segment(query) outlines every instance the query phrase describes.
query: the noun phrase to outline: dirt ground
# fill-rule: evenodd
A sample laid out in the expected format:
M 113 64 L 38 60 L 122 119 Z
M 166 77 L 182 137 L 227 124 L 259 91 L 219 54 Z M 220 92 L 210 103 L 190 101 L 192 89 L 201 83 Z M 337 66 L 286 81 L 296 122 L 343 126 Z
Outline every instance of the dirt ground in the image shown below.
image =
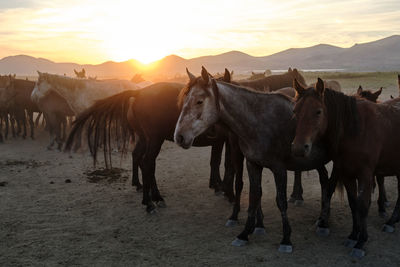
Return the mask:
M 242 229 L 245 223 L 248 194 L 248 181 L 246 173 L 239 227 L 228 228 L 224 226 L 232 207 L 222 196 L 217 196 L 208 188 L 210 148 L 192 148 L 186 151 L 171 143 L 165 143 L 157 162 L 157 179 L 161 192 L 165 197 L 167 208 L 159 208 L 157 214 L 147 215 L 141 203 L 141 193 L 136 192 L 130 185 L 131 168 L 129 156 L 116 166 L 124 170 L 106 179 L 93 173 L 92 161 L 87 153 L 75 154 L 71 157 L 64 153 L 46 150 L 47 135 L 43 133 L 35 140 L 9 140 L 0 146 L 0 266 L 168 266 L 205 266 L 209 265 L 250 266 L 260 265 L 283 266 L 400 266 L 399 231 L 389 234 L 381 232 L 384 220 L 378 216 L 376 201 L 378 193 L 374 194 L 368 222 L 370 238 L 366 246 L 367 256 L 361 260 L 354 260 L 349 255 L 350 250 L 341 245 L 351 230 L 351 218 L 346 198 L 335 197 L 332 204 L 331 233 L 329 237 L 318 237 L 315 233 L 314 223 L 319 213 L 320 205 L 320 189 L 316 171 L 305 173 L 303 182 L 305 203 L 301 208 L 289 203 L 288 212 L 292 229 L 292 241 L 295 249 L 291 255 L 278 253 L 278 246 L 282 235 L 281 218 L 275 203 L 275 188 L 270 171 L 264 169 L 262 205 L 265 215 L 266 236 L 252 236 L 248 245 L 242 248 L 232 247 L 230 243 Z M 396 196 L 396 181 L 392 176 L 385 181 L 392 207 Z M 292 189 L 293 174 L 289 173 L 289 193 Z M 116 154 L 113 162 L 120 162 Z

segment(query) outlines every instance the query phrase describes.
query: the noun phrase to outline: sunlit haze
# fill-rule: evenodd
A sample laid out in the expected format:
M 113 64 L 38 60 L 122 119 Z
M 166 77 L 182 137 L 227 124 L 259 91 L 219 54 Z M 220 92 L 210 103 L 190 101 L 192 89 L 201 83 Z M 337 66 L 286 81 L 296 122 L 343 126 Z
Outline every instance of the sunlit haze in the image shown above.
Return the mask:
M 47 58 L 56 62 L 99 63 L 109 60 L 120 61 L 136 59 L 144 63 L 152 62 L 170 54 L 174 54 L 187 58 L 238 50 L 256 56 L 268 55 L 292 47 L 304 47 L 322 43 L 327 43 L 344 47 L 381 38 L 400 33 L 400 0 L 379 1 L 371 0 L 319 1 L 315 0 L 223 1 L 210 0 L 202 1 L 125 1 L 73 0 L 69 1 L 49 0 L 0 1 L 0 57 L 21 54 Z

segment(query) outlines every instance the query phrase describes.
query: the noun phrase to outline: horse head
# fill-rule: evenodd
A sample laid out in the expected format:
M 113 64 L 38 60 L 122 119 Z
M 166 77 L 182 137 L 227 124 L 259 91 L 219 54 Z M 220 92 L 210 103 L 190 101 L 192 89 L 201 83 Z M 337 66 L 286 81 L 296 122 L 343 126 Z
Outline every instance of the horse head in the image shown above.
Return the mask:
M 178 104 L 181 109 L 181 111 L 175 130 L 174 139 L 177 144 L 184 148 L 190 148 L 195 138 L 196 137 L 204 132 L 211 126 L 217 122 L 218 118 L 219 109 L 218 90 L 216 82 L 204 67 L 202 67 L 201 76 L 197 77 L 195 76 L 187 70 L 187 74 L 189 78 L 189 82 L 181 91 L 178 98 Z
M 324 102 L 324 95 L 325 89 L 323 80 L 319 78 L 314 89 L 314 87 L 306 88 L 295 79 L 294 82 L 294 87 L 296 91 L 296 104 L 294 110 L 294 115 L 297 122 L 296 131 L 296 135 L 292 144 L 292 151 L 295 156 L 304 157 L 308 156 L 311 151 L 313 143 L 316 141 L 317 137 L 325 133 L 328 124 L 327 117 L 327 111 Z

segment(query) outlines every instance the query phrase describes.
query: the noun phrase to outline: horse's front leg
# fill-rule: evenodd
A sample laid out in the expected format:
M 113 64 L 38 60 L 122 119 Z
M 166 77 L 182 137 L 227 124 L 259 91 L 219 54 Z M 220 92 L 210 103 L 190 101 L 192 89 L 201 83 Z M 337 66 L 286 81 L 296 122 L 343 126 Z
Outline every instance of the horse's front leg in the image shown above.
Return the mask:
M 321 166 L 321 167 L 317 169 L 319 176 L 320 183 L 321 187 L 321 211 L 320 216 L 317 222 L 317 231 L 316 229 L 317 234 L 321 236 L 325 236 L 329 235 L 329 228 L 328 221 L 330 213 L 330 201 L 331 199 L 329 193 L 329 183 L 328 172 L 325 166 Z
M 224 141 L 217 141 L 212 145 L 211 154 L 210 164 L 211 170 L 210 176 L 209 187 L 214 189 L 215 190 L 215 194 L 219 194 L 222 193 L 221 188 L 222 183 L 220 175 L 220 169 L 219 171 L 222 156 L 222 152 L 224 143 Z
M 371 202 L 372 185 L 374 177 L 373 175 L 373 171 L 368 168 L 365 168 L 358 177 L 357 196 L 356 204 L 358 220 L 360 232 L 357 242 L 354 247 L 351 253 L 353 257 L 361 258 L 365 255 L 365 251 L 363 250 L 364 246 L 368 239 L 367 224 L 367 218 L 369 209 Z
M 399 222 L 400 220 L 400 175 L 397 175 L 398 189 L 398 197 L 396 203 L 396 205 L 394 209 L 391 217 L 385 224 L 383 228 L 383 231 L 391 233 L 394 232 L 395 228 L 395 223 Z
M 261 197 L 262 193 L 261 186 L 261 181 L 262 171 L 263 167 L 252 162 L 247 159 L 247 168 L 250 182 L 249 205 L 248 212 L 248 216 L 244 230 L 242 231 L 232 243 L 232 245 L 237 246 L 244 246 L 248 241 L 248 235 L 254 232 L 255 226 L 256 213 L 259 208 L 261 204 Z
M 272 169 L 274 176 L 276 188 L 276 202 L 279 209 L 281 213 L 283 229 L 283 238 L 280 244 L 279 251 L 282 252 L 291 253 L 293 249 L 292 244 L 290 239 L 291 233 L 291 229 L 288 218 L 287 213 L 287 173 L 286 169 L 282 168 Z
M 289 202 L 296 204 L 294 205 L 297 206 L 302 206 L 304 202 L 304 200 L 302 196 L 303 194 L 302 182 L 301 175 L 301 171 L 295 171 L 294 174 L 294 182 L 293 191 L 290 197 Z
M 380 217 L 385 218 L 387 215 L 386 210 L 386 206 L 390 205 L 389 204 L 389 202 L 387 200 L 386 193 L 384 185 L 384 176 L 380 175 L 376 175 L 376 179 L 378 187 L 379 193 L 377 204 L 378 204 L 378 210 Z

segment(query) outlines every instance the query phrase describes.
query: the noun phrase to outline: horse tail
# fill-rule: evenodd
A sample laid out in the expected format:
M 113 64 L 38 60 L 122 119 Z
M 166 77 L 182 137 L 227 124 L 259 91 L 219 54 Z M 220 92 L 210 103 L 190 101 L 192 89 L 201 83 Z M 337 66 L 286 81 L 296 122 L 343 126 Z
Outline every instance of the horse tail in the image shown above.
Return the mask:
M 400 74 L 398 74 L 398 80 L 399 94 L 399 98 L 400 96 Z
M 73 123 L 73 125 L 65 145 L 65 151 L 70 151 L 73 145 L 80 144 L 82 134 L 86 133 L 87 142 L 89 149 L 94 161 L 94 166 L 96 163 L 99 148 L 103 148 L 104 157 L 106 168 L 112 167 L 111 158 L 111 154 L 113 142 L 117 142 L 121 154 L 125 154 L 128 148 L 130 139 L 134 137 L 134 132 L 129 123 L 127 114 L 140 90 L 128 90 L 98 101 L 89 108 L 78 115 Z
M 337 180 L 336 188 L 336 192 L 338 192 L 338 196 L 339 194 L 341 200 L 343 200 L 344 196 L 344 186 L 343 181 L 340 176 Z

